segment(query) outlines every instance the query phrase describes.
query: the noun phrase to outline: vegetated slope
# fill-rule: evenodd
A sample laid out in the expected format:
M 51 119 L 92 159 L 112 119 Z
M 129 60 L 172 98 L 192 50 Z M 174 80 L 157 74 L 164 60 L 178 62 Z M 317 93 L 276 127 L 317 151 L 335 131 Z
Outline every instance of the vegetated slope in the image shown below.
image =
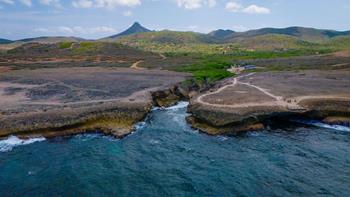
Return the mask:
M 125 36 L 121 38 L 120 37 L 120 42 L 124 43 L 128 43 L 130 44 L 135 43 L 150 42 L 154 43 L 175 44 L 179 44 L 200 43 L 206 43 L 207 41 L 205 35 L 203 34 L 191 32 L 180 32 L 176 31 L 162 30 L 164 31 L 153 32 L 134 34 L 135 35 Z
M 50 43 L 67 42 L 78 42 L 83 41 L 86 39 L 75 37 L 68 37 L 58 36 L 56 37 L 43 37 L 29 38 L 18 40 L 17 39 L 16 43 Z
M 292 36 L 305 41 L 314 42 L 319 42 L 328 40 L 331 38 L 338 36 L 350 35 L 350 31 L 343 31 L 327 30 L 311 28 L 299 27 L 289 27 L 287 28 L 265 28 L 254 30 L 247 31 L 245 32 L 233 33 L 229 36 L 227 38 L 224 42 L 231 42 L 235 40 L 235 39 L 242 38 L 252 37 L 270 34 L 278 34 Z
M 267 35 L 263 35 L 246 38 L 238 38 L 233 41 L 238 47 L 242 49 L 253 50 L 267 50 L 269 51 L 276 50 L 301 49 L 310 48 L 317 48 L 322 46 L 320 44 L 304 41 L 292 36 L 283 35 L 277 34 L 265 34 Z
M 350 36 L 339 36 L 332 38 L 328 43 L 329 47 L 335 48 L 338 49 L 343 49 L 350 50 Z
M 32 57 L 58 57 L 83 56 L 114 56 L 137 57 L 142 57 L 146 56 L 153 55 L 153 53 L 139 50 L 117 43 L 95 42 L 62 42 L 58 43 L 49 44 L 37 43 L 30 43 L 24 44 L 14 49 L 7 51 L 7 56 Z
M 133 25 L 126 30 L 118 34 L 110 36 L 111 37 L 105 38 L 108 39 L 116 39 L 123 36 L 133 35 L 134 34 L 147 32 L 151 32 L 152 31 L 142 26 L 140 23 L 136 22 Z
M 342 31 L 327 30 L 299 27 L 289 27 L 287 28 L 266 28 L 241 32 L 235 32 L 231 30 L 224 30 L 220 29 L 206 34 L 191 32 L 183 32 L 166 30 L 154 32 L 147 32 L 135 33 L 131 35 L 121 36 L 113 40 L 130 46 L 149 51 L 167 53 L 174 53 L 178 52 L 183 53 L 189 53 L 193 52 L 202 53 L 225 53 L 230 50 L 235 49 L 262 50 L 277 50 L 298 49 L 328 47 L 333 43 L 329 42 L 334 38 L 345 35 L 350 35 L 350 31 L 340 32 Z
M 207 36 L 213 40 L 220 41 L 222 41 L 229 38 L 231 36 L 237 32 L 230 30 L 228 30 L 219 29 L 214 31 L 213 31 L 207 34 Z
M 0 38 L 0 44 L 8 44 L 13 42 L 13 41 L 6 39 Z
M 0 53 L 0 65 L 7 65 L 11 62 L 10 64 L 17 69 L 26 68 L 39 68 L 46 67 L 46 68 L 61 67 L 98 66 L 119 67 L 128 67 L 141 60 L 143 61 L 140 67 L 155 68 L 161 68 L 170 67 L 187 64 L 193 62 L 192 57 L 167 57 L 165 60 L 161 55 L 149 51 L 145 51 L 130 47 L 119 43 L 111 42 L 62 42 L 51 44 L 35 43 L 27 43 L 13 49 Z

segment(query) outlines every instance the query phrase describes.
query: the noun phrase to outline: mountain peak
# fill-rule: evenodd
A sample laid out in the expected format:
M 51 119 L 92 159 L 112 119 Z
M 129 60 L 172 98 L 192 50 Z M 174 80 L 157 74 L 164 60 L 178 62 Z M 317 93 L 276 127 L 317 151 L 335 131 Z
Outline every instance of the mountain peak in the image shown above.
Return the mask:
M 142 25 L 138 22 L 134 22 L 132 26 L 130 27 L 142 27 Z
M 140 33 L 148 32 L 152 31 L 142 26 L 139 22 L 136 22 L 126 30 L 116 35 L 114 35 L 108 38 L 118 38 L 118 37 L 130 35 Z
M 230 36 L 235 33 L 235 32 L 231 30 L 227 30 L 220 29 L 213 31 L 208 34 L 209 36 L 219 39 L 224 39 L 226 37 Z

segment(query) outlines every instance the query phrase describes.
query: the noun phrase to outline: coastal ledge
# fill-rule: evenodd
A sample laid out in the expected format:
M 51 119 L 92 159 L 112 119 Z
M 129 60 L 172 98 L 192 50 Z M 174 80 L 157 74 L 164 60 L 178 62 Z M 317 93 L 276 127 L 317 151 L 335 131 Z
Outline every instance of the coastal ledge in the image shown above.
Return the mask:
M 174 96 L 170 90 L 178 90 L 177 85 L 188 78 L 190 74 L 156 70 L 138 70 L 126 68 L 76 67 L 72 68 L 60 68 L 10 71 L 5 73 L 0 73 L 0 139 L 12 135 L 22 138 L 37 136 L 52 137 L 99 131 L 116 137 L 121 138 L 131 133 L 134 129 L 134 125 L 145 118 L 158 98 L 153 92 L 163 93 L 167 97 L 181 98 L 181 95 Z
M 245 131 L 262 129 L 269 122 L 273 120 L 287 120 L 298 117 L 322 120 L 328 123 L 348 124 L 350 119 L 350 70 L 339 70 L 337 71 L 311 71 L 289 72 L 271 72 L 250 74 L 246 74 L 219 82 L 215 88 L 201 94 L 191 99 L 188 111 L 192 115 L 186 119 L 193 127 L 211 135 L 234 135 Z

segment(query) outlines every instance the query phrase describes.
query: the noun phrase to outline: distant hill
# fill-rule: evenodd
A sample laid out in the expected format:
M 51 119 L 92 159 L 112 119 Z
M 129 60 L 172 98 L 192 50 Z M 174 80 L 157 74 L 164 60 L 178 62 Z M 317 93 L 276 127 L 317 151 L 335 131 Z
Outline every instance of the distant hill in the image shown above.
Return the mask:
M 0 44 L 8 44 L 13 42 L 13 41 L 6 39 L 4 39 L 0 38 Z
M 140 23 L 136 22 L 133 25 L 126 30 L 118 34 L 114 35 L 111 36 L 106 39 L 112 39 L 119 38 L 119 37 L 131 35 L 141 33 L 150 32 L 152 31 L 142 26 Z
M 75 37 L 68 37 L 59 36 L 55 37 L 43 37 L 29 38 L 18 40 L 16 40 L 16 43 L 35 43 L 33 42 L 42 43 L 50 43 L 67 42 L 78 42 L 83 41 L 86 39 Z
M 232 36 L 235 32 L 236 31 L 228 30 L 219 29 L 214 31 L 213 31 L 206 35 L 214 39 L 223 40 L 228 39 L 226 38 Z
M 207 41 L 207 37 L 203 34 L 191 32 L 180 32 L 174 31 L 165 30 L 161 31 L 153 32 L 142 33 L 126 36 L 121 37 L 119 41 L 126 44 L 138 43 L 143 42 L 143 43 L 148 42 L 156 43 L 161 44 L 181 44 L 202 43 L 206 43 Z
M 13 49 L 7 51 L 7 55 L 17 57 L 15 56 L 28 57 L 68 57 L 76 55 L 89 56 L 94 56 L 98 55 L 105 56 L 112 56 L 116 57 L 119 56 L 123 56 L 133 57 L 137 58 L 145 56 L 153 55 L 152 52 L 147 52 L 141 51 L 134 48 L 117 43 L 95 42 L 88 41 L 90 42 L 75 42 L 43 43 L 26 43 L 19 46 Z
M 317 44 L 315 43 L 301 40 L 293 36 L 277 34 L 265 34 L 267 35 L 262 35 L 251 37 L 250 37 L 235 39 L 233 43 L 242 48 L 250 50 L 279 50 L 296 49 L 300 49 L 315 46 L 316 48 Z
M 328 41 L 334 37 L 350 35 L 350 31 L 341 31 L 317 29 L 313 28 L 298 27 L 276 28 L 266 28 L 251 30 L 244 32 L 236 32 L 232 30 L 227 30 L 219 29 L 206 34 L 191 32 L 186 32 L 172 31 L 166 30 L 155 32 L 157 31 L 151 31 L 137 23 L 134 23 L 129 29 L 119 34 L 107 38 L 112 41 L 116 38 L 120 39 L 126 43 L 144 42 L 167 43 L 181 44 L 190 43 L 200 43 L 204 44 L 211 43 L 235 43 L 250 38 L 267 35 L 278 35 L 291 36 L 302 41 L 315 42 L 321 42 Z
M 311 28 L 299 27 L 289 27 L 287 28 L 265 28 L 254 30 L 247 31 L 245 32 L 233 33 L 225 39 L 225 42 L 231 42 L 235 40 L 236 39 L 242 38 L 246 38 L 271 34 L 277 34 L 291 36 L 295 37 L 301 40 L 312 42 L 316 42 L 325 41 L 337 36 L 343 36 L 350 35 L 350 31 L 343 31 L 327 30 Z

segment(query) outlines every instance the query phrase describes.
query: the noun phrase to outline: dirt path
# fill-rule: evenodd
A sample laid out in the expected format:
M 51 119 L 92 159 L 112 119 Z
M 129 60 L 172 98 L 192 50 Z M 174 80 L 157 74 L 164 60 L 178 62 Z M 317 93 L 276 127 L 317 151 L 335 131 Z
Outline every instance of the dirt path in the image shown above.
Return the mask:
M 267 90 L 258 86 L 247 83 L 239 82 L 240 77 L 241 78 L 246 77 L 253 75 L 255 73 L 249 73 L 251 74 L 241 76 L 239 77 L 233 78 L 232 83 L 224 86 L 220 88 L 214 92 L 207 93 L 202 95 L 198 97 L 196 101 L 201 104 L 209 106 L 217 107 L 236 108 L 247 107 L 268 106 L 283 106 L 288 108 L 289 109 L 293 109 L 298 110 L 303 109 L 302 107 L 297 104 L 303 99 L 290 99 L 289 98 L 290 102 L 287 102 L 283 97 L 274 95 Z M 239 84 L 251 87 L 256 89 L 266 95 L 274 99 L 276 101 L 259 102 L 255 102 L 240 104 L 229 105 L 225 104 L 217 104 L 209 103 L 203 100 L 206 97 L 211 95 L 218 94 L 225 90 L 225 89 L 230 87 L 234 87 L 238 84 Z M 295 100 L 295 102 L 291 101 Z
M 142 70 L 145 69 L 138 66 L 138 65 L 144 62 L 143 60 L 140 60 L 138 61 L 133 64 L 132 65 L 130 68 L 138 70 Z
M 166 56 L 161 53 L 159 53 L 159 56 L 163 59 L 161 60 L 166 60 L 168 58 Z
M 283 97 L 277 96 L 269 92 L 265 89 L 261 88 L 262 87 L 257 86 L 247 83 L 239 82 L 239 84 L 245 85 L 251 87 L 252 87 L 260 91 L 266 95 L 278 101 L 284 100 L 283 99 Z

